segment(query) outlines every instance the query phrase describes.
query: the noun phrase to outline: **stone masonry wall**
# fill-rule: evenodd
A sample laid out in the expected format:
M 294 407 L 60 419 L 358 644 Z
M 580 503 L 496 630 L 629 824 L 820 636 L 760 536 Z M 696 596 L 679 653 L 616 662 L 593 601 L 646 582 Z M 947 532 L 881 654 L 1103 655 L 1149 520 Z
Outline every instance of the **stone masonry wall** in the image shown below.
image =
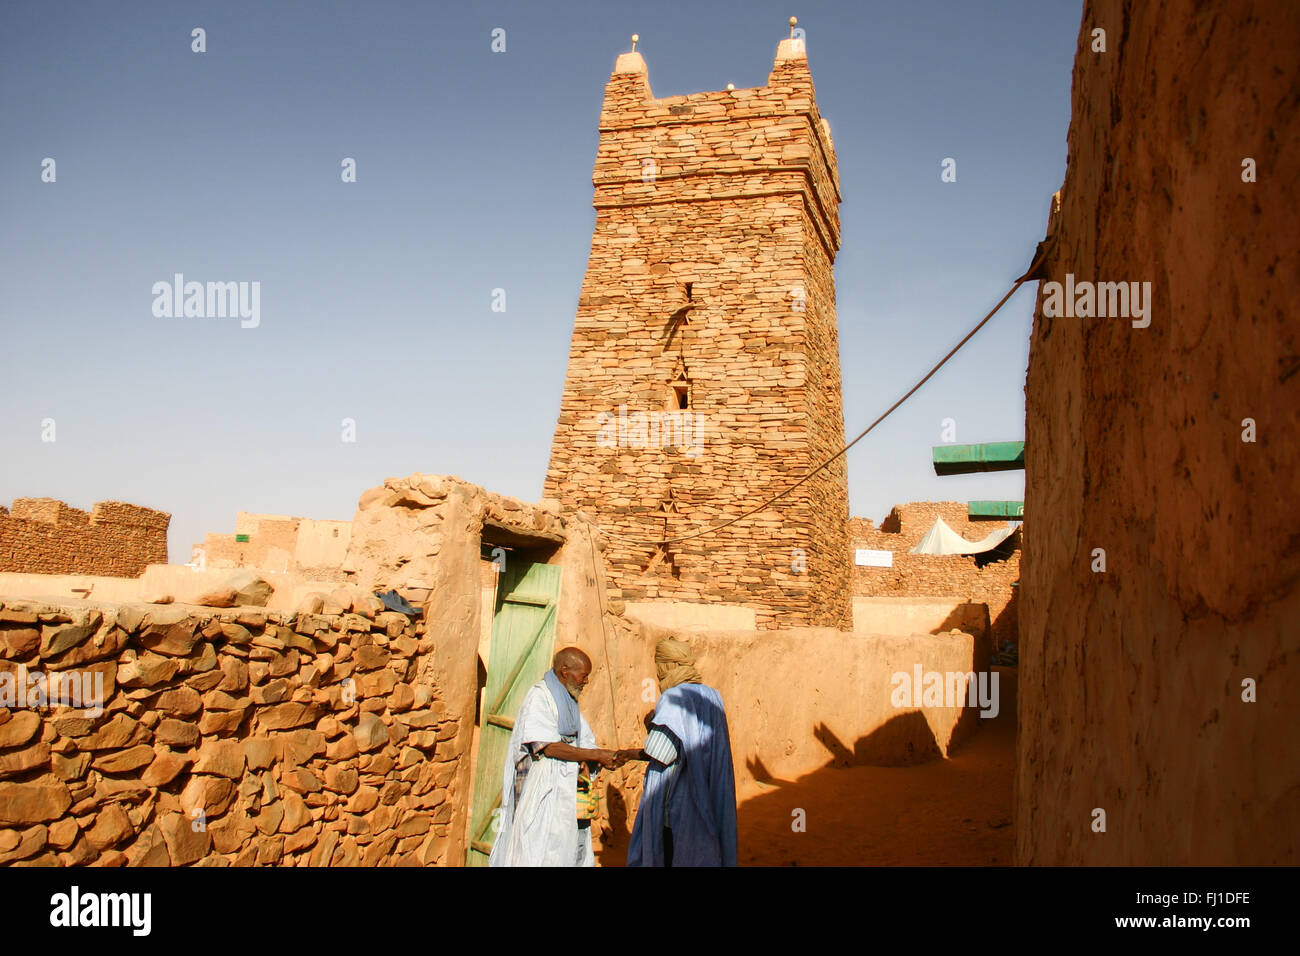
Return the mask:
M 834 249 L 826 246 L 809 215 L 805 211 L 804 238 L 804 262 L 809 280 L 807 288 L 809 320 L 806 329 L 806 378 L 808 393 L 808 466 L 814 467 L 837 453 L 845 444 L 841 377 L 833 271 Z M 808 572 L 818 577 L 810 591 L 812 606 L 808 622 L 825 626 L 843 626 L 846 612 L 851 623 L 851 560 L 848 530 L 847 459 L 841 455 L 807 484 L 810 513 L 816 517 L 809 531 Z
M 938 518 L 942 518 L 951 529 L 972 541 L 980 539 L 1001 525 L 1001 522 L 976 521 L 969 518 L 969 507 L 966 503 L 954 501 L 920 501 L 894 506 L 876 531 L 901 535 L 910 547 L 917 544 Z M 860 519 L 854 519 L 864 531 L 871 530 L 870 523 Z
M 606 88 L 593 178 L 597 219 L 575 322 L 568 369 L 544 492 L 568 513 L 584 511 L 610 535 L 611 600 L 669 600 L 740 604 L 756 609 L 759 628 L 799 625 L 850 626 L 847 484 L 842 460 L 776 504 L 729 528 L 661 548 L 635 542 L 687 534 L 739 515 L 789 486 L 842 447 L 844 438 L 832 264 L 839 240 L 837 167 L 827 125 L 819 115 L 805 55 L 784 41 L 766 87 L 654 99 L 640 53 L 622 55 Z M 678 410 L 673 382 L 686 383 L 692 427 L 668 437 L 648 417 Z
M 1046 317 L 1040 285 L 1026 385 L 1026 513 L 1051 531 L 1026 538 L 1021 615 L 1016 856 L 1020 864 L 1206 866 L 1300 863 L 1300 547 L 1300 513 L 1296 493 L 1300 424 L 1300 251 L 1294 213 L 1300 206 L 1300 88 L 1296 84 L 1300 7 L 1293 3 L 1087 0 L 1074 65 L 1068 168 L 1050 229 L 1058 237 L 1043 281 L 1151 282 L 1149 326 L 1135 328 L 1129 318 Z M 1093 29 L 1107 30 L 1107 53 L 1091 52 Z M 1243 181 L 1244 160 L 1254 160 L 1257 181 Z M 1106 811 L 1105 833 L 1093 829 L 1096 807 Z M 1105 552 L 1105 572 L 1096 570 L 1098 548 Z
M 14 501 L 11 509 L 0 508 L 0 572 L 101 575 L 136 578 L 150 563 L 165 563 L 167 559 L 167 533 L 170 517 L 167 513 L 116 501 L 98 502 L 90 513 L 73 508 L 58 500 L 47 498 L 21 498 Z
M 0 605 L 0 725 L 0 865 L 421 865 L 445 861 L 459 755 L 457 721 L 446 716 L 427 666 L 432 644 L 421 623 L 360 601 L 353 613 L 335 615 L 151 605 L 46 604 L 9 600 Z M 99 674 L 103 682 L 103 713 L 97 717 L 85 709 L 20 707 L 15 688 L 25 673 Z
M 966 504 L 958 502 L 916 502 L 896 506 L 877 529 L 870 520 L 855 517 L 848 523 L 852 548 L 893 551 L 893 568 L 858 566 L 853 567 L 853 595 L 877 597 L 960 597 L 988 605 L 993 643 L 996 648 L 1005 640 L 1017 644 L 1019 639 L 1017 583 L 1021 574 L 1021 552 L 1018 547 L 1008 558 L 979 566 L 974 556 L 956 555 L 940 556 L 908 554 L 940 516 L 954 531 L 974 542 L 1001 526 L 999 522 L 970 521 Z

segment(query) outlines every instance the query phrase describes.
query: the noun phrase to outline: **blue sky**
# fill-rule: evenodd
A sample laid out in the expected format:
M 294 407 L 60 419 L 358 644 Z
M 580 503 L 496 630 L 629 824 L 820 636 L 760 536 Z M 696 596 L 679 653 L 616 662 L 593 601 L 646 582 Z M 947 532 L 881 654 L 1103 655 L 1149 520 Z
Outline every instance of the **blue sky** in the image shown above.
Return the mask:
M 232 532 L 236 510 L 350 519 L 361 491 L 411 471 L 450 474 L 529 501 L 540 498 L 593 221 L 591 178 L 603 84 L 635 31 L 656 96 L 765 84 L 789 15 L 800 17 L 821 110 L 831 123 L 841 173 L 843 237 L 836 272 L 846 429 L 851 437 L 895 400 L 984 314 L 1028 263 L 1064 174 L 1072 67 L 1082 3 L 1053 0 L 976 4 L 962 2 L 359 3 L 313 2 L 7 3 L 0 9 L 0 497 L 55 496 L 81 508 L 110 497 L 171 511 L 171 560 L 182 563 L 207 531 Z M 955 418 L 959 442 L 1022 439 L 1032 285 L 909 403 L 848 454 L 852 513 L 878 520 L 898 501 L 1022 497 L 1021 473 L 937 479 L 928 461 L 944 418 Z M 154 317 L 152 286 L 178 273 L 190 279 L 261 282 L 261 325 L 242 329 L 238 319 Z M 357 183 L 340 182 L 342 158 L 357 159 Z M 957 182 L 939 181 L 943 158 L 957 159 Z M 206 30 L 206 53 L 191 52 L 192 28 Z M 491 311 L 492 289 L 506 289 L 507 312 Z M 356 420 L 356 442 L 341 441 L 342 419 Z M 491 52 L 493 28 L 505 29 L 506 52 Z M 55 159 L 57 181 L 41 182 L 44 158 Z

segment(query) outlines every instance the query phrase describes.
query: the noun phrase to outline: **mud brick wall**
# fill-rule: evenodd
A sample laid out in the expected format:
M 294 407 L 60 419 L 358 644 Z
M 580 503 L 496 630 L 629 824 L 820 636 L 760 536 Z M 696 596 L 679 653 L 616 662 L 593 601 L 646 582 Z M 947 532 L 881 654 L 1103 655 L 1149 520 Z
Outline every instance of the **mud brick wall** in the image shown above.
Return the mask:
M 584 511 L 610 533 L 611 600 L 667 600 L 732 603 L 755 608 L 759 628 L 801 625 L 850 626 L 847 473 L 842 460 L 774 505 L 723 531 L 657 548 L 624 539 L 654 540 L 686 534 L 740 515 L 798 480 L 844 445 L 844 436 L 833 263 L 839 240 L 837 165 L 828 127 L 818 112 L 806 56 L 785 41 L 765 87 L 654 98 L 640 53 L 621 56 L 606 88 L 594 172 L 596 223 L 573 332 L 570 358 L 544 491 L 568 513 Z M 703 430 L 698 455 L 658 442 L 601 447 L 601 414 L 661 413 L 675 408 L 672 382 L 688 382 L 690 411 Z
M 6 674 L 96 672 L 102 675 L 105 700 L 102 716 L 72 707 L 0 709 L 0 865 L 422 865 L 442 862 L 449 835 L 455 775 L 462 749 L 458 721 L 448 718 L 425 668 L 432 644 L 421 623 L 392 612 L 333 615 L 149 605 L 42 604 L 7 600 L 0 609 L 0 682 Z
M 345 557 L 350 538 L 350 522 L 333 520 L 323 521 L 290 516 L 242 512 L 237 513 L 234 534 L 208 533 L 202 542 L 193 546 L 190 552 L 199 551 L 208 567 L 254 567 L 275 573 L 287 571 L 302 574 L 335 573 Z
M 138 577 L 149 564 L 167 562 L 167 532 L 170 514 L 117 501 L 98 502 L 90 513 L 73 508 L 58 500 L 47 498 L 22 498 L 14 500 L 11 510 L 0 508 L 0 572 L 103 575 L 125 577 Z
M 354 518 L 349 550 L 341 568 L 351 581 L 369 592 L 393 588 L 411 593 L 413 601 L 424 601 L 431 592 L 467 571 L 476 579 L 479 572 L 479 540 L 482 535 L 510 538 L 530 537 L 532 546 L 545 541 L 558 547 L 565 539 L 565 521 L 554 511 L 513 498 L 490 493 L 456 477 L 417 473 L 404 477 L 387 479 L 384 484 L 362 493 Z M 431 616 L 432 627 L 440 627 L 450 610 L 439 607 L 440 614 Z M 468 569 L 458 566 L 464 548 L 471 544 Z M 477 601 L 478 586 L 472 585 L 455 599 L 470 597 Z
M 1126 318 L 1050 318 L 1035 312 L 1026 385 L 1026 512 L 1045 526 L 1025 543 L 1020 652 L 1017 862 L 1050 865 L 1243 865 L 1300 863 L 1300 548 L 1300 511 L 1295 494 L 1300 427 L 1300 252 L 1294 214 L 1300 203 L 1300 109 L 1296 81 L 1300 5 L 1247 0 L 1229 5 L 1091 0 L 1084 7 L 1073 76 L 1069 158 L 1058 210 L 1048 227 L 1058 236 L 1047 280 L 1151 281 L 1150 326 L 1136 329 Z M 1106 29 L 1108 53 L 1091 52 L 1091 32 Z M 1106 832 L 1092 830 L 1094 808 L 1106 810 Z M 1257 163 L 1256 182 L 1241 179 L 1246 157 Z M 1256 702 L 1241 699 L 1246 679 L 1257 681 Z M 1097 547 L 1106 551 L 1106 573 L 1092 571 Z M 1255 441 L 1242 441 L 1247 417 L 1256 421 Z
M 955 531 L 973 542 L 1001 526 L 1000 522 L 970 521 L 966 504 L 958 502 L 914 502 L 894 507 L 877 529 L 869 519 L 853 518 L 848 525 L 853 548 L 893 551 L 893 568 L 857 566 L 853 567 L 853 595 L 881 597 L 925 596 L 960 597 L 988 605 L 994 646 L 1000 646 L 1004 640 L 1017 644 L 1019 639 L 1018 611 L 1022 553 L 1018 548 L 1006 559 L 979 566 L 974 556 L 955 555 L 947 556 L 914 555 L 909 553 L 939 517 Z
M 238 517 L 235 534 L 208 533 L 202 544 L 194 546 L 203 550 L 207 563 L 218 566 L 226 562 L 242 567 L 266 567 L 271 563 L 273 554 L 278 553 L 277 571 L 282 566 L 286 569 L 294 564 L 293 560 L 297 546 L 298 532 L 302 519 L 295 517 L 280 518 L 260 515 L 248 515 L 241 512 Z M 238 534 L 247 534 L 249 538 L 245 543 L 237 540 Z

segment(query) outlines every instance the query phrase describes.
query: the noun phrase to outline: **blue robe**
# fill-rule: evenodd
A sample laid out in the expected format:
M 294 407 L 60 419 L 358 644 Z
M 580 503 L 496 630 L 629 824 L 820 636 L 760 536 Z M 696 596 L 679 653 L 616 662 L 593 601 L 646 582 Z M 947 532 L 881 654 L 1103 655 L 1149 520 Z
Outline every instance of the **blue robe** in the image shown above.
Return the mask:
M 663 829 L 666 813 L 671 825 L 673 845 L 673 866 L 737 866 L 737 831 L 734 775 L 728 729 L 722 699 L 715 689 L 696 683 L 684 683 L 668 689 L 660 697 L 651 722 L 671 738 L 679 754 L 672 780 L 671 806 L 665 807 L 668 768 L 651 760 L 646 773 L 643 795 L 635 820 L 627 857 L 627 866 L 665 866 Z

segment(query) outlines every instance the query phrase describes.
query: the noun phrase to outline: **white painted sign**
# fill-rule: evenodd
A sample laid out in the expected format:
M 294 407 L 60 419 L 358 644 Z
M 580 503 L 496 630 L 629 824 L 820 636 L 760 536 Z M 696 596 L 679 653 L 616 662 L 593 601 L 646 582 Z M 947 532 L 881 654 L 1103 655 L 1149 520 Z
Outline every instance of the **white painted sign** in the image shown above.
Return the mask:
M 860 566 L 893 567 L 893 552 L 888 550 L 855 549 L 855 564 Z

